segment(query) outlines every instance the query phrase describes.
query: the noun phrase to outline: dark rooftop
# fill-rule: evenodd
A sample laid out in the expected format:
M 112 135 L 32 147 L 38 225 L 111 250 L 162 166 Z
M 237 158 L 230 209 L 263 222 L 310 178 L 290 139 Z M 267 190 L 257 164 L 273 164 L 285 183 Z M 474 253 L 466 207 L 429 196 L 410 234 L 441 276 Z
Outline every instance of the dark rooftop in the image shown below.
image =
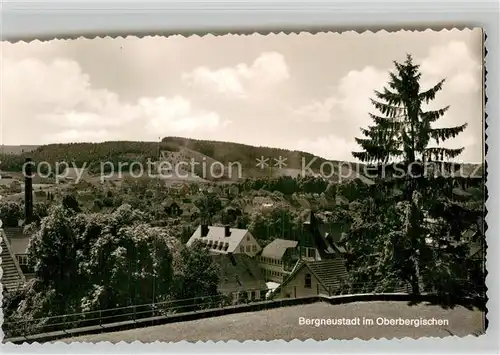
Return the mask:
M 322 261 L 306 262 L 306 263 L 309 268 L 314 274 L 325 288 L 334 287 L 338 287 L 342 279 L 346 279 L 348 275 L 343 258 L 333 258 L 335 259 L 320 260 Z
M 130 342 L 137 341 L 145 342 L 164 341 L 168 342 L 191 341 L 266 340 L 307 340 L 349 339 L 358 338 L 366 340 L 373 338 L 434 337 L 477 335 L 484 333 L 484 313 L 478 310 L 470 311 L 460 306 L 450 309 L 444 309 L 438 306 L 422 304 L 411 306 L 404 302 L 379 301 L 381 302 L 361 302 L 338 305 L 332 305 L 325 302 L 319 302 L 307 305 L 293 306 L 254 312 L 242 313 L 149 327 L 117 332 L 90 335 L 60 340 L 68 343 L 78 341 L 94 342 L 105 341 L 116 343 L 120 341 Z M 342 326 L 322 325 L 318 327 L 311 325 L 298 325 L 301 317 L 312 319 L 341 318 L 352 319 L 356 317 L 376 320 L 379 316 L 389 319 L 428 319 L 432 318 L 446 320 L 449 324 L 445 326 L 390 326 L 376 325 Z
M 244 254 L 233 254 L 227 255 L 224 254 L 220 255 L 212 255 L 213 260 L 220 268 L 220 275 L 219 291 L 226 292 L 246 291 L 254 289 L 259 291 L 267 289 L 265 282 L 260 269 L 255 259 L 251 258 Z

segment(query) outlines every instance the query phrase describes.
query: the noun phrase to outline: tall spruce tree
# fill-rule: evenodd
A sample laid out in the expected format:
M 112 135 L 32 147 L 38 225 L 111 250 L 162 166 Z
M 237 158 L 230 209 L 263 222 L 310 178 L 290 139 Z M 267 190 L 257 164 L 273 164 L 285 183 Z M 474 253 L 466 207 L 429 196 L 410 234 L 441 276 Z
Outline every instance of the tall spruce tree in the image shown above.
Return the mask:
M 439 147 L 439 144 L 451 138 L 455 137 L 467 127 L 467 123 L 455 127 L 439 128 L 433 128 L 432 124 L 439 120 L 448 110 L 449 106 L 434 110 L 425 110 L 424 105 L 435 99 L 437 93 L 442 90 L 445 79 L 440 81 L 429 89 L 422 90 L 420 80 L 422 75 L 419 69 L 419 65 L 414 64 L 411 55 L 407 55 L 407 60 L 403 63 L 394 62 L 396 71 L 389 73 L 390 79 L 387 86 L 381 91 L 375 91 L 376 99 L 370 99 L 373 105 L 382 115 L 369 114 L 375 125 L 360 129 L 366 138 L 354 138 L 364 151 L 352 153 L 355 158 L 367 163 L 387 163 L 391 161 L 401 161 L 406 164 L 410 164 L 419 160 L 423 162 L 433 161 L 438 162 L 457 157 L 463 150 L 463 148 L 454 149 Z M 431 146 L 432 139 L 436 142 L 436 146 Z
M 422 73 L 409 54 L 404 63 L 394 62 L 395 71 L 389 73 L 390 79 L 387 86 L 381 91 L 375 91 L 376 99 L 370 100 L 380 114 L 369 114 L 375 124 L 361 130 L 365 138 L 355 138 L 363 151 L 352 153 L 354 157 L 366 163 L 385 167 L 378 172 L 385 172 L 387 167 L 399 166 L 404 174 L 395 180 L 381 174 L 377 184 L 373 185 L 372 197 L 377 195 L 377 207 L 364 212 L 359 218 L 362 222 L 355 225 L 346 241 L 352 259 L 357 260 L 358 268 L 352 275 L 363 275 L 358 282 L 390 287 L 386 291 L 393 289 L 402 282 L 411 286 L 411 293 L 419 294 L 422 286 L 427 292 L 446 284 L 448 289 L 441 288 L 438 292 L 456 291 L 464 277 L 460 265 L 464 261 L 465 249 L 454 247 L 449 238 L 452 227 L 444 216 L 446 208 L 438 209 L 448 197 L 442 195 L 451 189 L 442 187 L 450 185 L 449 179 L 432 179 L 421 174 L 414 176 L 416 164 L 432 162 L 439 167 L 447 167 L 446 161 L 457 157 L 464 148 L 452 149 L 441 147 L 441 143 L 458 135 L 467 127 L 467 123 L 455 127 L 435 128 L 434 124 L 447 112 L 449 106 L 434 110 L 426 110 L 425 105 L 435 99 L 437 93 L 442 90 L 445 80 L 440 81 L 429 89 L 422 90 L 420 83 Z M 394 186 L 405 192 L 395 199 Z M 370 258 L 365 258 L 367 243 L 371 245 Z M 438 279 L 432 270 L 437 264 L 440 270 Z M 373 228 L 374 220 L 379 228 Z M 441 210 L 432 215 L 435 210 Z

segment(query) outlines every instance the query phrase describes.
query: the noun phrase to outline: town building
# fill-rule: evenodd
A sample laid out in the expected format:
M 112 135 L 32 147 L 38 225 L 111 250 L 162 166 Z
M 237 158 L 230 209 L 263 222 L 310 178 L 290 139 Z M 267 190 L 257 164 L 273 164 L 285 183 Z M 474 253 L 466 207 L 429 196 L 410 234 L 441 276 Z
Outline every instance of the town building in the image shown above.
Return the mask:
M 207 246 L 213 254 L 245 254 L 251 257 L 256 256 L 262 249 L 257 241 L 248 229 L 244 229 L 232 228 L 226 225 L 222 227 L 216 226 L 209 226 L 206 224 L 201 224 L 196 230 L 186 244 L 189 247 L 195 240 L 199 240 Z
M 312 262 L 325 260 L 342 258 L 345 251 L 338 243 L 342 235 L 341 228 L 332 228 L 324 224 L 310 211 L 306 220 L 303 224 L 303 230 L 299 240 L 294 240 L 276 239 L 266 246 L 258 256 L 257 259 L 267 281 L 281 283 L 288 279 L 297 267 L 303 262 Z
M 33 277 L 33 270 L 30 269 L 28 265 L 28 256 L 27 251 L 29 244 L 30 240 L 30 236 L 25 234 L 23 231 L 23 227 L 7 227 L 3 229 L 3 235 L 6 239 L 7 247 L 18 265 L 23 275 L 24 279 L 28 280 Z
M 192 221 L 196 220 L 201 214 L 201 212 L 199 208 L 193 203 L 189 202 L 190 203 L 186 203 L 181 206 L 182 212 L 181 217 Z
M 273 292 L 274 297 L 279 298 L 297 298 L 318 295 L 330 296 L 341 293 L 347 282 L 348 276 L 344 261 L 341 257 L 336 257 L 332 259 L 317 261 L 302 261 L 286 279 Z
M 169 198 L 168 197 L 162 205 L 164 209 L 167 214 L 168 215 L 172 217 L 177 217 L 181 215 L 182 211 L 178 203 L 173 200 L 174 199 Z
M 255 259 L 245 254 L 220 254 L 212 256 L 214 262 L 220 270 L 219 279 L 218 291 L 223 294 L 231 297 L 233 303 L 239 303 L 247 301 L 264 300 L 268 290 L 261 271 L 258 264 Z
M 303 229 L 298 246 L 300 255 L 300 259 L 307 261 L 316 261 L 334 258 L 345 253 L 345 249 L 339 245 L 340 240 L 343 234 L 342 230 L 342 226 L 336 225 L 329 225 L 325 224 L 316 217 L 313 211 L 310 211 L 306 220 L 303 224 Z
M 6 235 L 4 230 L 0 228 L 1 245 L 2 251 L 1 250 L 2 265 L 1 263 L 2 271 L 2 277 L 1 281 L 5 292 L 14 292 L 22 287 L 25 283 L 25 277 L 18 262 L 15 254 L 12 250 L 9 239 Z
M 298 241 L 279 239 L 275 239 L 263 249 L 261 254 L 257 258 L 259 265 L 263 272 L 266 281 L 281 283 L 288 277 L 299 260 Z

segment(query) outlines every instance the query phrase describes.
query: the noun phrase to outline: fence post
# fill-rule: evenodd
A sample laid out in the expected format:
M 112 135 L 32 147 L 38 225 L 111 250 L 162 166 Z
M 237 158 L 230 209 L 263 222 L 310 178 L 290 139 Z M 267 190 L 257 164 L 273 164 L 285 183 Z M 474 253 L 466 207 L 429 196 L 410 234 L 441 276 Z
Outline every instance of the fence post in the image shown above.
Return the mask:
M 297 298 L 297 293 L 296 286 L 294 286 L 294 298 Z
M 319 291 L 319 283 L 317 283 L 317 294 L 318 296 L 320 292 Z

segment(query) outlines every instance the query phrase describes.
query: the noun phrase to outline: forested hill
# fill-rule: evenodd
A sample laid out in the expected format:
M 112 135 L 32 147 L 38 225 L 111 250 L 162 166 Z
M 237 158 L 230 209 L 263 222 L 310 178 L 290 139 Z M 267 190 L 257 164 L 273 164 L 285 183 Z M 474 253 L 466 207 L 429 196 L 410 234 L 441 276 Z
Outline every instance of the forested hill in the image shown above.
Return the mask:
M 297 176 L 300 172 L 303 164 L 318 172 L 321 164 L 327 160 L 309 153 L 269 147 L 259 147 L 236 143 L 199 140 L 177 137 L 166 137 L 160 142 L 118 141 L 113 141 L 98 143 L 77 143 L 44 145 L 36 147 L 30 146 L 31 149 L 16 148 L 12 146 L 4 147 L 4 153 L 1 158 L 1 170 L 6 171 L 21 171 L 26 156 L 37 162 L 43 161 L 51 163 L 64 161 L 74 163 L 76 167 L 81 167 L 85 164 L 93 172 L 97 172 L 102 161 L 110 161 L 114 163 L 138 161 L 145 163 L 148 159 L 157 160 L 161 151 L 178 152 L 184 158 L 189 159 L 193 158 L 197 161 L 218 161 L 227 166 L 231 163 L 239 163 L 245 170 L 245 177 L 256 177 L 270 174 L 279 175 Z M 263 169 L 256 166 L 260 157 L 269 158 L 267 162 L 271 166 L 276 164 L 276 159 L 281 159 L 284 163 L 281 169 L 267 167 Z M 330 174 L 329 166 L 324 169 L 325 174 Z M 332 161 L 335 167 L 342 162 Z M 357 167 L 353 162 L 350 166 Z
M 178 137 L 166 137 L 160 142 L 120 141 L 111 141 L 99 143 L 81 143 L 53 144 L 38 146 L 4 146 L 0 167 L 2 171 L 21 171 L 25 157 L 29 157 L 36 162 L 42 161 L 52 163 L 65 161 L 79 167 L 87 166 L 91 172 L 99 172 L 101 162 L 109 161 L 115 164 L 126 162 L 130 163 L 134 161 L 145 163 L 150 159 L 154 161 L 158 159 L 161 151 L 173 152 L 184 159 L 211 162 L 215 161 L 220 162 L 227 167 L 231 163 L 240 163 L 244 171 L 244 177 L 261 177 L 266 175 L 295 177 L 300 174 L 304 166 L 308 166 L 316 173 L 320 173 L 320 168 L 327 160 L 306 152 L 267 147 L 260 147 L 237 143 L 201 140 Z M 339 176 L 339 167 L 342 167 L 342 176 L 350 176 L 354 178 L 359 175 L 349 173 L 349 170 L 363 171 L 361 164 L 329 160 L 333 164 L 325 164 L 322 173 L 335 179 Z M 260 157 L 269 158 L 267 162 L 271 167 L 263 168 L 256 166 Z M 274 159 L 279 159 L 286 164 L 279 169 L 275 166 L 278 161 Z M 476 165 L 469 164 L 472 171 Z M 331 174 L 331 165 L 335 170 Z

